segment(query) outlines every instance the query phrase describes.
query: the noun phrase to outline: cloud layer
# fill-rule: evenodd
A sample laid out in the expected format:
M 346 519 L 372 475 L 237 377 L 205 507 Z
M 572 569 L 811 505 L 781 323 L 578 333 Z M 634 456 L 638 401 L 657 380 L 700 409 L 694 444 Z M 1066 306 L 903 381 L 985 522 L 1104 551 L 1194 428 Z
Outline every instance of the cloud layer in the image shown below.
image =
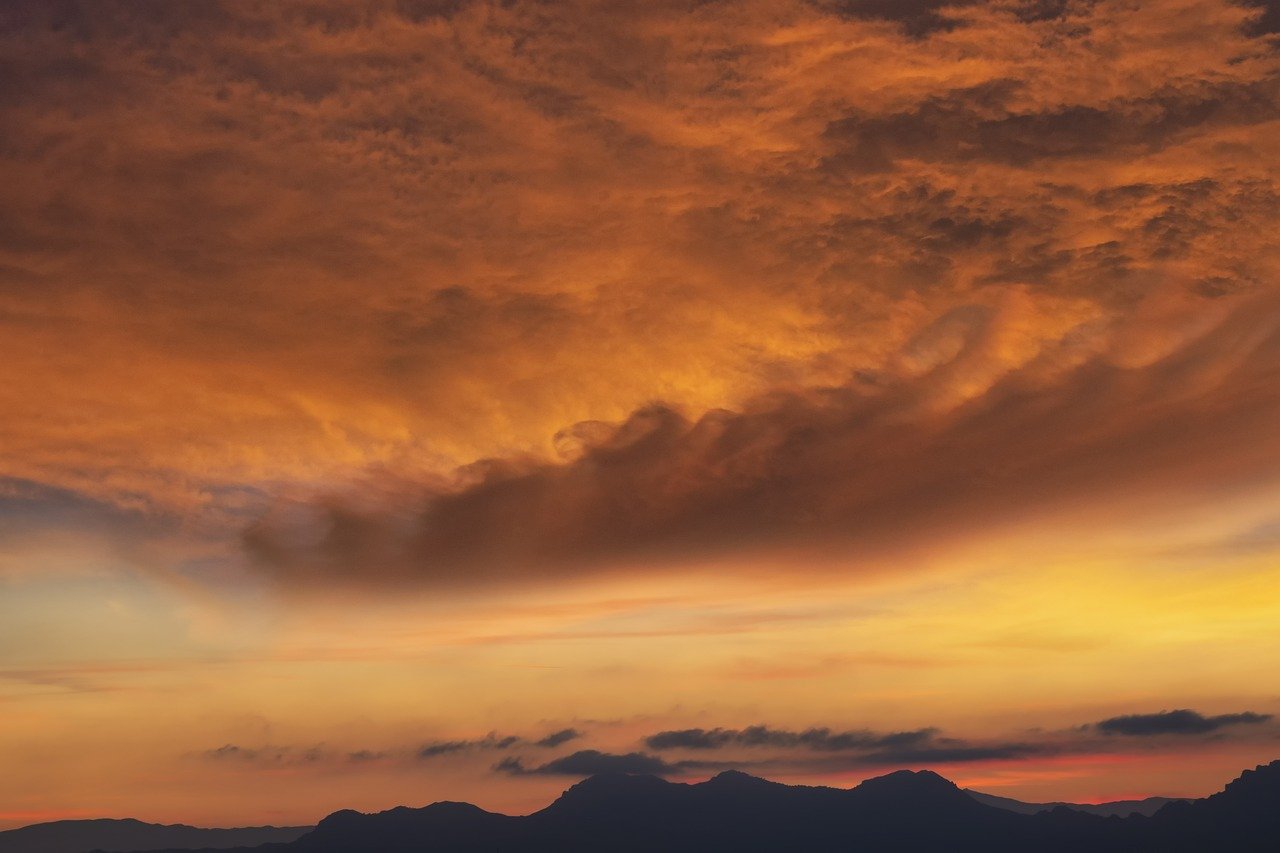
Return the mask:
M 1120 715 L 1094 723 L 1060 730 L 1032 729 L 984 739 L 949 736 L 936 727 L 896 732 L 820 727 L 793 729 L 761 724 L 738 728 L 693 728 L 661 730 L 641 737 L 635 749 L 622 749 L 608 728 L 562 729 L 539 739 L 493 733 L 478 738 L 432 741 L 414 748 L 352 749 L 326 745 L 245 747 L 231 743 L 199 754 L 213 762 L 234 762 L 268 771 L 282 767 L 330 766 L 357 770 L 367 762 L 398 763 L 409 767 L 445 755 L 461 761 L 493 762 L 492 752 L 505 754 L 488 767 L 492 772 L 511 776 L 587 776 L 599 773 L 634 773 L 667 776 L 695 777 L 728 769 L 771 768 L 811 774 L 854 772 L 870 768 L 988 765 L 1032 759 L 1121 755 L 1173 739 L 1189 744 L 1215 742 L 1227 735 L 1241 739 L 1274 739 L 1273 716 L 1250 711 L 1212 715 L 1184 709 L 1147 714 Z M 595 745 L 547 757 L 537 754 L 579 739 Z
M 9 449 L 1 476 L 148 521 L 135 538 L 200 534 L 232 553 L 241 532 L 255 563 L 291 584 L 330 578 L 447 582 L 751 544 L 834 538 L 873 550 L 985 524 L 1011 509 L 1138 496 L 1153 477 L 1191 493 L 1211 487 L 1272 450 L 1257 426 L 1275 412 L 1270 378 L 1277 251 L 1265 235 L 1277 212 L 1277 54 L 1266 37 L 1275 9 L 1211 0 L 1100 2 L 650 4 L 601 16 L 573 3 L 298 3 L 272 5 L 126 3 L 92 16 L 73 3 L 9 3 L 0 26 L 13 86 L 0 107 L 15 133 L 0 159 L 9 192 L 0 211 L 0 354 L 21 380 L 3 390 L 0 438 Z

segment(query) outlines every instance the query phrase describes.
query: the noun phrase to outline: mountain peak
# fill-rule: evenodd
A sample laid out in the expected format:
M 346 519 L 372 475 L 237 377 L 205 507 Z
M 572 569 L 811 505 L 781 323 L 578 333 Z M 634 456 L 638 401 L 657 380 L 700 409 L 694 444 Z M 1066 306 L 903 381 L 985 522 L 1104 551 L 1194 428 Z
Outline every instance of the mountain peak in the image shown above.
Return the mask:
M 663 797 L 674 785 L 658 777 L 647 774 L 631 774 L 620 772 L 607 772 L 590 776 L 568 788 L 548 809 L 559 812 L 572 811 L 610 811 L 621 809 L 643 808 L 655 799 Z
M 896 808 L 911 804 L 915 806 L 959 808 L 983 807 L 948 779 L 930 771 L 917 771 L 904 770 L 865 780 L 849 793 L 858 799 Z
M 444 816 L 456 818 L 489 816 L 491 813 L 471 803 L 452 801 L 438 801 L 420 809 L 421 813 L 437 816 Z
M 1251 770 L 1244 770 L 1241 775 L 1227 784 L 1223 791 L 1208 798 L 1212 800 L 1256 800 L 1261 799 L 1280 800 L 1280 759 L 1264 765 L 1259 765 Z
M 636 774 L 621 772 L 604 772 L 592 775 L 570 787 L 567 791 L 623 791 L 627 792 L 662 787 L 670 784 L 659 777 L 649 774 Z
M 932 771 L 926 770 L 917 771 L 907 770 L 900 770 L 885 775 L 865 780 L 856 789 L 866 788 L 908 793 L 939 791 L 959 791 L 958 787 L 951 781 Z
M 706 784 L 712 784 L 718 787 L 734 786 L 739 787 L 746 786 L 773 785 L 769 781 L 735 769 L 729 769 L 721 772 L 707 780 Z

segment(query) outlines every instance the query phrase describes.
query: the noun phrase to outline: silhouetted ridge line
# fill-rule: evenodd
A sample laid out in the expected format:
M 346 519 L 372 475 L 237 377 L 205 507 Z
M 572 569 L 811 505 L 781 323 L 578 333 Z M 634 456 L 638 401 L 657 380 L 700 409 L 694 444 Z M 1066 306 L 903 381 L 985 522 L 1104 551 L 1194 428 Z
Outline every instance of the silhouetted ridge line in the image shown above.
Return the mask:
M 1184 798 L 1150 797 L 1139 800 L 1123 800 L 1091 804 L 1082 804 L 1063 802 L 1026 802 L 969 789 L 965 789 L 965 793 L 983 804 L 1023 814 L 1033 814 L 1050 811 L 1060 807 L 1099 816 L 1113 816 L 1126 817 L 1132 814 L 1153 815 L 1166 804 L 1184 801 Z
M 1276 851 L 1280 843 L 1280 761 L 1246 772 L 1220 792 L 1202 800 L 1167 803 L 1153 815 L 1103 816 L 1064 806 L 1031 815 L 985 804 L 931 771 L 900 771 L 866 781 L 852 789 L 785 785 L 730 771 L 698 784 L 673 783 L 655 776 L 614 773 L 595 776 L 573 785 L 545 809 L 524 817 L 504 816 L 462 803 L 439 803 L 420 809 L 402 808 L 369 815 L 348 811 L 334 813 L 298 841 L 274 848 L 274 853 L 474 853 L 481 851 L 637 853 L 641 851 L 763 853 L 776 850 L 815 853 L 859 851 L 1023 853 L 1032 850 L 1053 853 L 1182 853 Z
M 229 849 L 272 842 L 290 842 L 309 831 L 312 827 L 284 827 L 202 828 L 179 824 L 153 824 L 131 818 L 52 821 L 0 832 L 0 853 L 86 853 L 93 850 L 112 851 L 145 851 L 179 848 Z

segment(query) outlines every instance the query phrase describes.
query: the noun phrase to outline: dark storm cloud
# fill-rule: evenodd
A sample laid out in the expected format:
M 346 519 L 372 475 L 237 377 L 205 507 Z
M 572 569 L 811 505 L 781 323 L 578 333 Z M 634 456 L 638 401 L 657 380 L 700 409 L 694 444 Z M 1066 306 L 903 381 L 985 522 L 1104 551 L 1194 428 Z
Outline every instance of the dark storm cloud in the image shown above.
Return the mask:
M 1242 725 L 1256 725 L 1273 720 L 1273 715 L 1250 712 L 1233 713 L 1211 716 L 1205 716 L 1193 710 L 1178 709 L 1149 714 L 1124 715 L 1107 719 L 1094 724 L 1097 730 L 1107 734 L 1138 736 L 1173 735 L 1198 735 L 1209 734 L 1227 727 Z
M 533 767 L 526 766 L 520 758 L 509 757 L 496 764 L 493 769 L 498 772 L 515 775 L 588 776 L 603 773 L 631 773 L 664 776 L 679 772 L 682 766 L 670 764 L 655 756 L 639 753 L 616 754 L 606 753 L 595 750 L 582 750 Z

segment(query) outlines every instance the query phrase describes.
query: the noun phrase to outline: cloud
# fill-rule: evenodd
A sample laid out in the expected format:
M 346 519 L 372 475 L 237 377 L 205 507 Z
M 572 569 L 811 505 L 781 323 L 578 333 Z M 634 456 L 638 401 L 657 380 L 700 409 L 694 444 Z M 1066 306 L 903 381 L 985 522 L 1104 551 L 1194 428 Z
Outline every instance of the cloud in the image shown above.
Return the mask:
M 1024 166 L 1049 158 L 1081 158 L 1127 151 L 1137 153 L 1159 151 L 1201 125 L 1268 123 L 1271 119 L 1267 106 L 1275 102 L 1278 84 L 1273 79 L 1215 86 L 1208 84 L 1184 90 L 1175 88 L 1144 94 L 1141 98 L 1098 105 L 1066 105 L 1050 110 L 1019 111 L 1023 81 L 1007 78 L 932 96 L 905 113 L 890 115 L 855 115 L 831 121 L 825 132 L 828 138 L 839 143 L 838 151 L 828 157 L 827 166 L 837 170 L 874 171 L 892 169 L 902 159 L 947 162 L 981 159 Z
M 1241 0 L 1245 5 L 1255 11 L 1246 29 L 1250 35 L 1263 36 L 1280 33 L 1280 3 L 1275 0 Z
M 572 728 L 566 728 L 551 733 L 533 743 L 536 746 L 547 748 L 554 748 L 572 740 L 578 739 L 584 736 L 579 730 Z
M 575 739 L 583 737 L 583 733 L 573 728 L 566 728 L 552 732 L 541 738 L 532 741 L 523 737 L 512 735 L 503 736 L 491 732 L 482 738 L 466 740 L 435 741 L 424 745 L 417 749 L 417 757 L 422 758 L 431 758 L 441 755 L 474 751 L 503 751 L 516 746 L 530 743 L 534 746 L 545 748 L 554 748 Z
M 258 747 L 246 747 L 229 743 L 201 753 L 202 757 L 215 761 L 232 761 L 264 765 L 310 765 L 329 760 L 333 755 L 323 744 L 309 747 L 277 746 L 266 745 Z
M 668 761 L 658 756 L 642 752 L 618 753 L 584 750 L 531 767 L 520 757 L 508 756 L 492 766 L 492 771 L 509 775 L 545 775 L 586 776 L 602 773 L 632 773 L 664 776 L 698 774 L 734 769 L 786 769 L 794 772 L 827 773 L 872 768 L 1011 761 L 1033 756 L 1055 754 L 1060 751 L 1056 745 L 1027 743 L 974 744 L 955 739 L 946 738 L 916 746 L 906 743 L 860 752 L 834 749 L 819 757 L 798 756 L 778 750 L 764 758 Z
M 516 735 L 501 735 L 493 731 L 479 738 L 436 740 L 410 747 L 404 746 L 385 748 L 349 748 L 342 750 L 321 744 L 312 746 L 282 745 L 267 745 L 251 747 L 231 743 L 199 753 L 204 759 L 219 761 L 236 761 L 260 765 L 301 765 L 345 761 L 351 764 L 362 764 L 391 760 L 403 762 L 422 762 L 446 756 L 472 756 L 485 753 L 504 752 L 523 746 L 551 749 L 585 736 L 583 732 L 572 728 L 565 728 L 550 733 L 536 740 Z
M 1108 755 L 1121 746 L 1115 737 L 1176 736 L 1186 738 L 1215 736 L 1224 729 L 1265 724 L 1275 719 L 1271 714 L 1244 712 L 1208 716 L 1181 708 L 1152 714 L 1122 715 L 1095 723 L 1056 731 L 1038 729 L 983 738 L 953 737 L 934 727 L 894 732 L 879 732 L 868 729 L 834 729 L 823 725 L 794 730 L 761 724 L 737 728 L 725 727 L 666 729 L 641 737 L 642 751 L 583 749 L 537 762 L 517 750 L 552 749 L 588 736 L 583 731 L 566 727 L 536 739 L 492 733 L 480 738 L 433 741 L 413 748 L 339 749 L 323 744 L 246 746 L 230 743 L 198 754 L 206 760 L 239 763 L 259 768 L 358 765 L 391 761 L 408 765 L 449 755 L 473 762 L 493 753 L 508 753 L 490 767 L 495 772 L 513 776 L 587 776 L 599 773 L 639 773 L 666 776 L 688 776 L 731 769 L 748 769 L 819 774 L 856 771 L 867 768 L 892 768 L 1006 762 L 1060 756 Z
M 471 740 L 437 741 L 423 745 L 417 751 L 417 757 L 424 759 L 432 758 L 443 755 L 476 750 L 506 750 L 523 741 L 519 736 L 500 736 L 495 733 L 491 733 L 482 738 Z
M 1164 336 L 1140 344 L 1137 328 L 1128 352 L 1089 357 L 1064 367 L 1078 343 L 1068 335 L 1022 369 L 1008 371 L 967 399 L 952 396 L 973 374 L 988 370 L 1010 319 L 981 310 L 923 332 L 912 346 L 924 374 L 870 387 L 846 387 L 763 398 L 738 412 L 716 411 L 691 419 L 667 404 L 644 407 L 610 430 L 596 431 L 571 463 L 496 458 L 462 470 L 453 488 L 411 488 L 384 505 L 335 497 L 264 517 L 245 532 L 245 545 L 263 570 L 291 587 L 321 582 L 473 584 L 493 581 L 567 576 L 619 562 L 816 543 L 835 544 L 871 560 L 916 547 L 932 547 L 966 533 L 1079 506 L 1161 499 L 1164 492 L 1209 493 L 1275 469 L 1263 425 L 1280 414 L 1280 399 L 1265 377 L 1280 352 L 1280 322 L 1269 301 L 1225 313 L 1209 329 L 1193 331 L 1172 348 Z M 1204 454 L 1203 435 L 1217 435 L 1212 453 Z
M 676 750 L 705 751 L 743 748 L 772 750 L 772 755 L 765 763 L 783 763 L 816 771 L 870 767 L 1002 761 L 1055 753 L 1062 749 L 1062 744 L 1053 741 L 1028 742 L 977 743 L 939 735 L 939 729 L 931 728 L 891 733 L 879 733 L 866 730 L 833 731 L 822 726 L 796 731 L 757 725 L 741 729 L 701 728 L 662 731 L 646 737 L 644 745 L 654 751 Z M 810 759 L 790 756 L 796 750 L 839 755 Z M 748 766 L 754 762 L 737 763 L 726 761 L 715 765 L 723 767 Z M 691 762 L 704 768 L 716 762 Z
M 906 34 L 916 38 L 922 38 L 936 32 L 946 32 L 959 24 L 958 18 L 947 14 L 948 10 L 972 4 L 980 0 L 904 0 L 818 0 L 820 8 L 828 9 L 844 17 L 858 20 L 891 22 L 901 27 Z
M 1095 724 L 1096 729 L 1106 734 L 1137 736 L 1178 735 L 1200 735 L 1212 733 L 1227 727 L 1242 725 L 1256 725 L 1273 720 L 1273 715 L 1245 712 L 1206 716 L 1187 708 L 1149 714 L 1124 715 L 1106 719 Z
M 612 754 L 593 750 L 581 750 L 531 768 L 526 766 L 520 758 L 514 757 L 505 758 L 494 766 L 494 771 L 514 775 L 588 776 L 603 773 L 629 773 L 633 774 L 670 775 L 680 771 L 681 766 L 669 764 L 658 757 L 641 753 Z
M 0 296 L 0 356 L 17 378 L 0 391 L 0 444 L 11 449 L 4 476 L 81 496 L 88 512 L 127 512 L 149 521 L 128 536 L 199 535 L 233 552 L 245 527 L 252 555 L 276 575 L 322 576 L 341 553 L 419 580 L 458 575 L 490 536 L 465 528 L 522 488 L 534 506 L 516 525 L 535 534 L 533 561 L 632 553 L 653 534 L 659 548 L 707 547 L 732 524 L 751 528 L 766 512 L 744 508 L 810 433 L 841 427 L 850 444 L 839 465 L 876 434 L 853 435 L 852 423 L 894 419 L 927 448 L 952 438 L 930 399 L 974 395 L 1017 373 L 1028 412 L 1062 403 L 1060 382 L 1085 357 L 1128 365 L 1115 351 L 1179 334 L 1186 316 L 1150 310 L 1189 292 L 1236 301 L 1273 283 L 1277 262 L 1264 235 L 1278 208 L 1274 174 L 1276 54 L 1241 27 L 1269 29 L 1275 4 L 1168 3 L 827 0 L 636 6 L 601 17 L 552 3 L 369 2 L 355 4 L 114 4 L 105 16 L 71 3 L 9 2 L 0 29 L 7 76 L 24 82 L 0 95 L 0 121 L 13 129 L 0 160 Z M 660 468 L 662 493 L 614 494 L 637 483 L 586 485 L 612 432 L 667 410 L 681 433 L 730 426 L 749 456 L 723 472 L 688 448 L 689 469 Z M 801 502 L 778 526 L 836 531 L 863 507 L 829 483 L 795 483 Z M 1134 418 L 1168 401 L 1134 389 L 1111 400 Z M 599 533 L 575 529 L 579 502 L 598 500 Z M 558 475 L 548 461 L 585 450 L 587 461 Z M 660 519 L 665 490 L 677 503 Z
M 706 750 L 719 749 L 730 746 L 803 748 L 818 751 L 835 751 L 909 747 L 930 741 L 937 730 L 930 729 L 884 734 L 863 730 L 834 732 L 827 728 L 812 728 L 801 731 L 786 731 L 759 725 L 738 729 L 691 729 L 662 731 L 644 738 L 645 746 L 655 750 L 678 749 Z
M 1059 731 L 1036 730 L 987 739 L 970 739 L 947 736 L 935 727 L 885 734 L 864 729 L 838 730 L 822 727 L 794 730 L 758 725 L 738 729 L 717 727 L 663 730 L 642 738 L 645 747 L 655 752 L 717 753 L 717 760 L 676 762 L 670 766 L 680 770 L 757 766 L 803 769 L 807 772 L 835 772 L 866 767 L 893 767 L 1014 761 L 1039 757 L 1107 754 L 1120 747 L 1112 736 L 1176 735 L 1189 737 L 1211 735 L 1228 727 L 1256 725 L 1272 721 L 1273 715 L 1250 712 L 1205 716 L 1190 710 L 1175 710 L 1153 714 L 1120 716 L 1092 724 Z M 751 760 L 736 760 L 745 749 L 752 753 Z

